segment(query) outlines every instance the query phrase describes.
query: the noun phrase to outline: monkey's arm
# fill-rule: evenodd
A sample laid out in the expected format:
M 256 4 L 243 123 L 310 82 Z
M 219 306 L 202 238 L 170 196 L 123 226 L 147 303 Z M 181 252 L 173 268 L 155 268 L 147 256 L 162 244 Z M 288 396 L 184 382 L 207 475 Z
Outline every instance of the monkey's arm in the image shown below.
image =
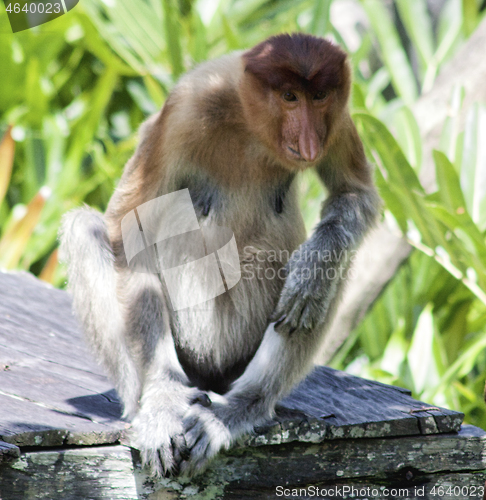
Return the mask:
M 361 142 L 350 117 L 332 145 L 323 163 L 317 167 L 317 171 L 329 191 L 329 196 L 322 209 L 321 218 L 313 234 L 292 256 L 287 265 L 287 278 L 273 317 L 276 321 L 276 330 L 283 334 L 292 334 L 296 332 L 308 332 L 329 322 L 329 316 L 334 310 L 330 305 L 335 296 L 341 291 L 346 280 L 354 250 L 358 247 L 367 231 L 375 223 L 381 202 L 373 184 L 370 167 L 366 160 Z

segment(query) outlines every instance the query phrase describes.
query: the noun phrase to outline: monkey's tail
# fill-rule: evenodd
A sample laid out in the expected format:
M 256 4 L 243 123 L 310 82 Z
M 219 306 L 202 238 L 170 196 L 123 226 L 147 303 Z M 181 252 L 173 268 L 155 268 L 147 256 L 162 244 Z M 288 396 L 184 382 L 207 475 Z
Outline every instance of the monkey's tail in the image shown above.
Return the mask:
M 134 360 L 130 353 L 125 337 L 123 317 L 117 295 L 117 276 L 114 266 L 114 258 L 105 222 L 101 213 L 87 207 L 69 212 L 64 215 L 59 233 L 60 243 L 60 260 L 67 264 L 68 287 L 73 297 L 73 309 L 83 327 L 87 340 L 98 359 L 108 371 L 125 406 L 125 416 L 132 417 L 137 411 L 141 384 Z

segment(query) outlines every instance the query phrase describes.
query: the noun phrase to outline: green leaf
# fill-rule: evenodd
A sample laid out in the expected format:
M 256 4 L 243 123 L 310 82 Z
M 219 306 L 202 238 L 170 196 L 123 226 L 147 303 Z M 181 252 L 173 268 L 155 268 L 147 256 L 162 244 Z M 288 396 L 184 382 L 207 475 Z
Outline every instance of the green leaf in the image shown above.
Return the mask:
M 426 68 L 432 58 L 434 51 L 434 37 L 432 24 L 432 20 L 428 12 L 428 8 L 426 0 L 397 0 L 396 3 L 401 19 L 412 42 L 417 50 L 422 68 Z
M 405 337 L 406 327 L 404 319 L 400 318 L 394 331 L 388 340 L 380 365 L 381 369 L 393 375 L 397 378 L 399 377 L 401 370 L 401 365 L 405 360 L 408 347 L 408 343 Z
M 223 14 L 221 17 L 226 44 L 229 50 L 235 50 L 240 48 L 240 44 L 241 36 L 237 31 L 236 27 L 231 21 L 228 17 Z
M 462 0 L 463 20 L 463 28 L 465 36 L 469 36 L 473 33 L 477 26 L 479 21 L 479 9 L 478 5 L 477 0 Z
M 463 245 L 463 260 L 476 267 L 481 266 L 483 274 L 486 270 L 486 247 L 484 239 L 482 235 L 470 218 L 468 214 L 463 212 L 460 214 L 450 212 L 445 207 L 429 203 L 427 206 L 428 211 L 461 241 Z M 481 263 L 471 263 L 469 258 L 472 254 L 476 255 L 481 261 Z
M 427 69 L 425 77 L 423 81 L 422 90 L 422 94 L 430 91 L 432 87 L 439 68 L 453 52 L 461 38 L 462 30 L 462 21 L 461 0 L 450 0 L 445 5 L 440 14 L 439 24 L 437 36 L 438 40 L 438 47 Z
M 188 49 L 193 60 L 198 63 L 207 59 L 208 57 L 208 34 L 205 26 L 200 17 L 196 8 L 192 8 L 190 17 L 186 22 L 186 34 L 188 38 Z
M 312 19 L 309 28 L 310 33 L 318 36 L 322 36 L 326 35 L 329 31 L 330 25 L 330 7 L 333 0 L 314 0 L 314 6 L 312 12 Z
M 368 93 L 366 99 L 366 108 L 370 109 L 374 107 L 376 103 L 376 101 L 381 95 L 384 89 L 389 85 L 390 81 L 390 73 L 386 67 L 383 67 L 376 71 L 369 82 L 368 89 Z
M 413 220 L 427 246 L 434 249 L 439 240 L 445 245 L 437 231 L 433 219 L 429 218 L 425 206 L 424 191 L 415 172 L 408 162 L 405 156 L 394 138 L 384 124 L 374 117 L 365 113 L 357 113 L 352 116 L 360 126 L 362 135 L 370 150 L 374 152 L 375 157 L 378 161 L 378 165 L 387 172 L 383 175 L 393 190 L 397 200 L 402 206 L 402 210 L 407 212 Z
M 380 169 L 375 169 L 375 181 L 381 197 L 392 214 L 401 230 L 405 235 L 407 231 L 407 217 L 406 213 L 398 199 L 392 185 L 387 183 Z
M 458 140 L 460 124 L 460 113 L 465 95 L 465 91 L 463 86 L 455 85 L 453 89 L 451 99 L 449 105 L 449 111 L 444 124 L 441 134 L 439 150 L 444 151 L 451 160 L 454 161 L 456 157 L 456 153 L 458 145 Z
M 462 164 L 460 174 L 460 180 L 468 210 L 473 220 L 483 232 L 486 228 L 486 143 L 484 138 L 486 137 L 486 106 L 475 104 L 473 108 L 467 115 L 463 146 Z
M 386 126 L 379 120 L 370 114 L 364 113 L 355 113 L 352 118 L 362 125 L 365 137 L 370 146 L 378 152 L 389 175 L 388 181 L 398 186 L 405 188 L 409 191 L 415 191 L 424 194 L 424 191 L 416 174 L 408 162 L 397 142 Z
M 361 0 L 364 8 L 370 20 L 371 24 L 380 44 L 383 60 L 390 73 L 394 88 L 398 95 L 409 105 L 413 103 L 417 97 L 417 86 L 413 72 L 405 51 L 402 45 L 394 23 L 386 6 L 381 0 Z
M 356 83 L 353 83 L 352 87 L 352 91 L 351 98 L 352 108 L 356 110 L 366 110 L 365 97 L 362 89 L 360 85 Z
M 430 303 L 421 313 L 414 332 L 409 350 L 407 354 L 407 359 L 413 379 L 415 391 L 421 394 L 428 385 L 436 386 L 439 382 L 439 376 L 434 356 L 433 348 L 434 340 L 434 321 L 432 313 L 432 306 Z
M 86 154 L 87 145 L 91 142 L 96 135 L 104 112 L 109 103 L 118 80 L 119 76 L 116 69 L 112 66 L 108 66 L 99 78 L 91 92 L 84 97 L 90 103 L 76 125 L 72 130 L 72 141 L 70 144 L 66 155 L 64 167 L 57 180 L 58 189 L 65 195 L 71 195 L 73 190 L 79 188 L 78 183 L 78 174 L 82 164 L 82 160 Z
M 181 42 L 181 33 L 180 24 L 177 15 L 177 5 L 175 0 L 163 0 L 164 12 L 164 17 L 166 32 L 166 38 L 168 53 L 171 63 L 172 71 L 174 79 L 181 75 L 184 71 Z
M 454 167 L 445 154 L 434 149 L 433 153 L 436 169 L 436 176 L 439 187 L 439 193 L 443 202 L 449 209 L 457 212 L 458 213 L 464 213 L 466 204 L 461 188 L 459 178 Z
M 413 114 L 409 108 L 403 105 L 394 116 L 394 122 L 397 132 L 397 139 L 402 149 L 406 154 L 408 161 L 412 165 L 416 172 L 420 172 L 422 163 L 422 140 L 420 130 Z

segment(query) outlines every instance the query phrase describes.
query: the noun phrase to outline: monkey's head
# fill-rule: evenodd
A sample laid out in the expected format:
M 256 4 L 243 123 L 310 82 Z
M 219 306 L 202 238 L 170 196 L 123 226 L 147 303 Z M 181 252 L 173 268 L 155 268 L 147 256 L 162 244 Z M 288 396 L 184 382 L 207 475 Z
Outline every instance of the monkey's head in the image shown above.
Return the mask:
M 319 162 L 325 154 L 336 125 L 345 114 L 350 91 L 350 70 L 346 60 L 346 53 L 327 40 L 304 34 L 284 35 L 272 37 L 243 54 L 244 71 L 239 91 L 246 120 L 250 128 L 287 168 L 301 170 Z

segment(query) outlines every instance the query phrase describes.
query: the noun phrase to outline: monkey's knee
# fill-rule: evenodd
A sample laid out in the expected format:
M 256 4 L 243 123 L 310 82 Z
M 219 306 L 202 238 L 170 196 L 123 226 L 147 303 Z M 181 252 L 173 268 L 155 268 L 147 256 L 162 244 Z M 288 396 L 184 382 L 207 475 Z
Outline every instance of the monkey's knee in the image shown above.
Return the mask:
M 87 255 L 96 256 L 101 251 L 106 258 L 112 253 L 107 230 L 102 214 L 92 209 L 86 207 L 68 212 L 63 216 L 59 233 L 60 247 L 60 252 L 59 256 L 61 261 L 69 263 L 79 255 Z

